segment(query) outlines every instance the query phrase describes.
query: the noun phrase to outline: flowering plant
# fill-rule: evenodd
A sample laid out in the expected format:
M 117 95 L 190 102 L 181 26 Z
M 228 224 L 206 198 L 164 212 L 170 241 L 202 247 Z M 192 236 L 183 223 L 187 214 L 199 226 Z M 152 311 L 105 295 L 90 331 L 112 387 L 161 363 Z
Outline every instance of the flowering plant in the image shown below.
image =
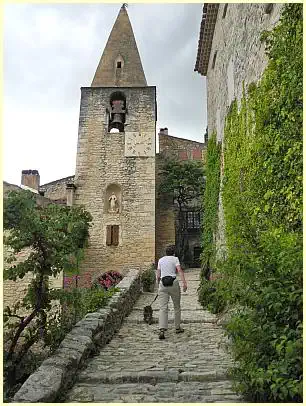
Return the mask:
M 107 290 L 116 285 L 121 281 L 123 277 L 119 272 L 115 271 L 109 271 L 99 276 L 93 284 L 94 287 L 100 287 L 104 289 L 105 290 Z

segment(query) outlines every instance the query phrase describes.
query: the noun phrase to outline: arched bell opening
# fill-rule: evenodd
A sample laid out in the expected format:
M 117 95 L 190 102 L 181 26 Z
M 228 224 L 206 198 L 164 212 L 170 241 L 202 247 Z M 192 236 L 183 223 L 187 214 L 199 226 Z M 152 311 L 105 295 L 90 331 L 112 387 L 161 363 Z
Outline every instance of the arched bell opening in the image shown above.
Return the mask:
M 124 132 L 124 128 L 126 112 L 126 99 L 125 95 L 121 92 L 117 91 L 112 94 L 110 98 L 109 126 L 108 129 L 109 133 L 113 129 L 118 129 L 120 133 L 121 132 Z

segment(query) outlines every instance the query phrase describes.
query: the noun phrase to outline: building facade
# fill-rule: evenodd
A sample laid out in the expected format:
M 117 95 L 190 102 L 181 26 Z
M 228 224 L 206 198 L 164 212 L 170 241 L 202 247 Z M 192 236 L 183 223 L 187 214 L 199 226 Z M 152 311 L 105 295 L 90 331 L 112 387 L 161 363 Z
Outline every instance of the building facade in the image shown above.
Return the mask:
M 198 46 L 196 63 L 194 70 L 206 77 L 207 93 L 208 139 L 215 131 L 218 142 L 222 144 L 221 167 L 221 186 L 223 174 L 223 140 L 225 120 L 233 100 L 237 99 L 238 105 L 244 91 L 247 92 L 248 85 L 259 81 L 268 61 L 265 52 L 265 46 L 261 39 L 262 32 L 271 30 L 279 21 L 283 4 L 272 3 L 258 4 L 246 3 L 232 4 L 204 3 Z M 222 201 L 222 195 L 220 189 L 218 214 L 219 220 L 216 238 L 217 256 L 221 258 L 226 254 L 225 225 Z
M 120 10 L 95 73 L 90 87 L 81 87 L 81 94 L 78 139 L 75 174 L 40 186 L 40 177 L 37 170 L 22 170 L 22 185 L 59 204 L 82 205 L 89 211 L 93 218 L 88 245 L 80 271 L 80 286 L 88 286 L 95 277 L 104 272 L 115 270 L 123 273 L 132 268 L 146 269 L 164 255 L 166 246 L 176 242 L 177 209 L 172 197 L 160 194 L 158 190 L 161 179 L 162 167 L 168 159 L 183 161 L 190 159 L 201 160 L 204 144 L 171 136 L 166 129 L 161 129 L 159 136 L 159 153 L 156 155 L 156 129 L 157 111 L 155 86 L 148 86 L 130 21 L 124 4 Z M 186 221 L 189 225 L 188 234 L 190 265 L 198 265 L 200 246 L 200 224 L 199 205 L 197 204 L 186 213 Z
M 250 83 L 258 82 L 268 61 L 265 53 L 265 46 L 260 39 L 263 32 L 272 29 L 279 20 L 283 4 L 269 4 L 247 3 L 231 4 L 206 3 L 203 7 L 203 13 L 200 31 L 195 70 L 207 78 L 207 98 L 208 136 L 210 137 L 214 130 L 217 134 L 217 140 L 222 142 L 225 119 L 232 101 L 235 99 L 240 100 L 243 92 L 243 87 L 247 88 Z

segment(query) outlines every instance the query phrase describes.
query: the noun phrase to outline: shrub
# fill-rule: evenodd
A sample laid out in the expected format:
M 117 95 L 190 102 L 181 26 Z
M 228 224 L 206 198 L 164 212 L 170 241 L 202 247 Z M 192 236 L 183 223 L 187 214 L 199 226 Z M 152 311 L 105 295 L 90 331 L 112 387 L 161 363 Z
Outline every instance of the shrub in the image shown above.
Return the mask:
M 49 277 L 56 276 L 70 263 L 72 258 L 76 256 L 81 248 L 85 247 L 89 232 L 91 217 L 82 207 L 70 207 L 57 205 L 46 202 L 42 205 L 38 204 L 36 195 L 28 191 L 11 191 L 4 200 L 4 227 L 5 231 L 4 244 L 13 252 L 7 259 L 3 277 L 7 280 L 15 281 L 22 278 L 26 275 L 32 275 L 25 297 L 13 305 L 4 309 L 4 328 L 6 332 L 5 351 L 5 372 L 6 384 L 10 387 L 14 386 L 16 382 L 17 371 L 23 359 L 33 345 L 44 340 L 48 333 L 47 328 L 49 319 L 52 313 L 52 290 L 49 285 Z M 29 254 L 24 261 L 13 264 L 16 259 L 14 255 L 25 252 L 26 249 Z
M 108 290 L 116 285 L 121 281 L 123 277 L 122 276 L 119 272 L 114 271 L 110 271 L 100 275 L 95 281 L 92 286 L 99 288 L 103 288 L 104 290 Z
M 146 292 L 150 292 L 154 290 L 154 288 L 156 277 L 156 272 L 153 266 L 143 271 L 141 275 L 141 281 L 143 286 L 143 290 Z

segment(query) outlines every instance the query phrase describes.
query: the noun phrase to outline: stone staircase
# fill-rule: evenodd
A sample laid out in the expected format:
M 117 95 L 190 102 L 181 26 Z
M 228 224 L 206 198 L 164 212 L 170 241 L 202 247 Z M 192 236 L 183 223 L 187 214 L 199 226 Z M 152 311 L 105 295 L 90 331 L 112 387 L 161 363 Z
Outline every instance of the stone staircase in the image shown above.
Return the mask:
M 155 324 L 148 325 L 143 322 L 143 307 L 151 303 L 156 293 L 143 293 L 116 335 L 101 351 L 98 355 L 88 360 L 86 368 L 79 372 L 76 382 L 63 401 L 67 402 L 142 402 L 185 402 L 241 402 L 239 398 L 231 389 L 232 385 L 227 376 L 227 370 L 232 364 L 231 360 L 224 348 L 225 341 L 221 327 L 217 326 L 215 316 L 203 310 L 197 300 L 197 290 L 199 283 L 199 270 L 187 270 L 186 275 L 188 286 L 187 292 L 182 294 L 182 326 L 186 332 L 176 335 L 173 323 L 173 308 L 171 300 L 169 307 L 169 328 L 166 334 L 166 340 L 158 340 L 158 298 L 153 305 Z

